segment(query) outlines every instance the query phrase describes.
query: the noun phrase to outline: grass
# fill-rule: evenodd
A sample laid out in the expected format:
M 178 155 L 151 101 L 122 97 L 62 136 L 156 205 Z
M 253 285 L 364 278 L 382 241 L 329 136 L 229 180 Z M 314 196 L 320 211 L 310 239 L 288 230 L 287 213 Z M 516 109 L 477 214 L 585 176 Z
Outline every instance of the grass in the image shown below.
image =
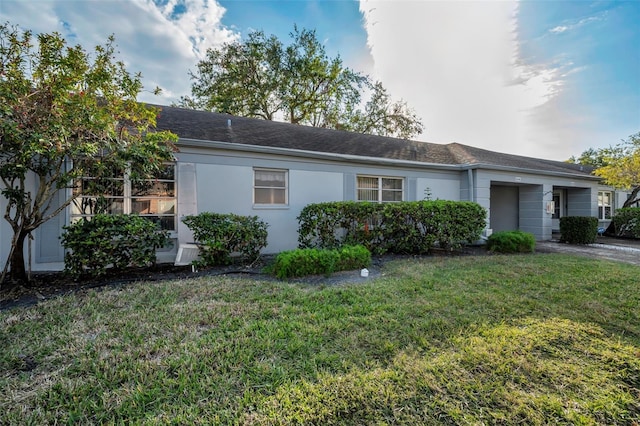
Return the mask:
M 390 263 L 383 277 L 360 285 L 318 286 L 218 277 L 131 285 L 57 298 L 35 306 L 0 312 L 0 424 L 239 424 L 258 425 L 313 424 L 640 424 L 640 293 L 637 286 L 638 267 L 558 254 L 421 259 Z

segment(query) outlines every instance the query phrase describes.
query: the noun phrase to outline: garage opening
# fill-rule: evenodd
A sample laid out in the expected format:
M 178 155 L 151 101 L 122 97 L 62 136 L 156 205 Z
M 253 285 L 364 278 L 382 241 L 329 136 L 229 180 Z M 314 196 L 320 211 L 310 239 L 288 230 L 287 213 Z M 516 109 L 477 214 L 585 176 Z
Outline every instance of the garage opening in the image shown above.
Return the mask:
M 490 226 L 493 232 L 504 231 L 510 231 L 519 229 L 519 190 L 518 186 L 495 185 L 492 184 L 490 190 Z

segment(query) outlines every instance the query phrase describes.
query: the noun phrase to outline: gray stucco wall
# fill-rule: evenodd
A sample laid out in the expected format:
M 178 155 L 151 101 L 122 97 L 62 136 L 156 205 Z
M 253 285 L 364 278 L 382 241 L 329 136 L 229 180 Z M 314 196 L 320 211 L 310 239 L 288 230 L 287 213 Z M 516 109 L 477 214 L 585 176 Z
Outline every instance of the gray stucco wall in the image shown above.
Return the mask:
M 593 216 L 597 217 L 598 212 L 597 205 L 597 187 L 595 191 L 591 188 L 571 188 L 567 190 L 567 216 Z
M 544 197 L 545 185 L 524 185 L 519 187 L 519 205 L 520 203 L 519 215 L 520 231 L 532 233 L 538 239 L 544 239 L 551 236 L 551 215 L 545 212 Z M 547 217 L 548 219 L 548 233 L 546 230 Z
M 428 193 L 430 193 L 430 197 L 433 201 L 438 199 L 460 201 L 460 182 L 458 174 L 449 173 L 441 176 L 435 175 L 432 173 L 426 173 L 431 176 L 420 177 L 416 179 L 415 198 L 412 200 L 423 200 L 427 198 Z
M 197 183 L 196 198 L 196 212 L 208 211 L 246 215 L 256 215 L 269 224 L 268 246 L 263 252 L 273 253 L 297 247 L 297 218 L 301 210 L 308 204 L 331 201 L 356 200 L 356 180 L 358 175 L 399 177 L 404 179 L 404 200 L 423 200 L 427 189 L 431 192 L 431 199 L 459 200 L 460 190 L 459 171 L 432 170 L 424 168 L 404 168 L 333 161 L 311 161 L 297 158 L 248 155 L 236 153 L 192 150 L 178 154 L 179 162 L 194 163 Z M 253 205 L 253 171 L 256 167 L 288 170 L 288 206 Z M 188 202 L 184 193 L 180 193 L 178 207 Z M 184 215 L 179 211 L 178 216 Z

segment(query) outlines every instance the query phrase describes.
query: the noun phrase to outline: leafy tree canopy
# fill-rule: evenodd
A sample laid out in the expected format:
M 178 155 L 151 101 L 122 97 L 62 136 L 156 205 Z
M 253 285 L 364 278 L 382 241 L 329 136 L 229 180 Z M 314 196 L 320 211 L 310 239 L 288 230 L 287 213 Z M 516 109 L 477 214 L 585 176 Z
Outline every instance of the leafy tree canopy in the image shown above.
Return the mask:
M 591 148 L 585 151 L 578 157 L 571 157 L 568 161 L 573 163 L 589 165 L 596 168 L 594 173 L 602 178 L 605 183 L 619 189 L 629 190 L 630 194 L 624 204 L 624 208 L 632 205 L 640 200 L 640 132 L 632 135 L 627 139 L 616 145 L 603 148 L 595 149 Z
M 77 178 L 82 175 L 105 176 L 115 169 L 130 168 L 133 177 L 144 177 L 154 173 L 163 162 L 172 159 L 176 136 L 168 132 L 153 132 L 157 111 L 136 101 L 136 97 L 142 89 L 141 74 L 129 74 L 123 63 L 114 58 L 114 38 L 110 37 L 90 55 L 80 46 L 69 46 L 59 33 L 33 35 L 31 31 L 23 31 L 6 23 L 0 27 L 0 190 L 7 201 L 4 217 L 13 229 L 10 254 L 2 275 L 2 282 L 8 269 L 12 282 L 26 281 L 24 258 L 24 240 L 39 226 L 58 214 L 72 202 L 75 191 L 70 190 Z M 61 204 L 58 200 L 60 190 L 67 196 Z
M 228 43 L 217 49 L 208 49 L 205 59 L 198 63 L 196 73 L 191 73 L 192 85 L 192 97 L 182 97 L 179 103 L 181 107 L 197 108 L 242 116 L 273 120 L 279 117 L 292 123 L 404 138 L 411 138 L 423 132 L 423 125 L 415 113 L 402 101 L 393 101 L 380 82 L 372 82 L 370 78 L 345 67 L 340 57 L 330 58 L 317 38 L 315 31 L 295 28 L 290 35 L 292 42 L 287 47 L 274 35 L 268 36 L 262 31 L 254 31 L 243 41 Z M 370 93 L 370 98 L 363 104 L 362 93 Z
M 611 148 L 598 148 L 600 149 L 589 148 L 583 152 L 579 157 L 571 156 L 566 162 L 571 163 L 585 165 L 590 166 L 596 169 L 605 165 L 605 159 L 608 155 Z

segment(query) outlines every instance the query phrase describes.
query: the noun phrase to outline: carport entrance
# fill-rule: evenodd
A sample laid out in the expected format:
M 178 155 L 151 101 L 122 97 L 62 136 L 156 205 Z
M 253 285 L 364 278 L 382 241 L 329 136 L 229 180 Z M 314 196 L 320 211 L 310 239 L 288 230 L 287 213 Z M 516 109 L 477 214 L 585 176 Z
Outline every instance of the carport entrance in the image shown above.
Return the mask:
M 519 187 L 514 185 L 496 185 L 492 184 L 490 190 L 490 227 L 494 232 L 503 231 L 510 231 L 519 229 Z
M 526 184 L 512 184 L 501 182 L 492 182 L 490 188 L 490 225 L 493 232 L 502 231 L 519 230 L 533 234 L 538 239 L 546 239 L 551 237 L 551 212 L 546 212 L 544 198 L 548 193 L 548 201 L 551 201 L 551 191 L 545 192 L 544 185 Z

